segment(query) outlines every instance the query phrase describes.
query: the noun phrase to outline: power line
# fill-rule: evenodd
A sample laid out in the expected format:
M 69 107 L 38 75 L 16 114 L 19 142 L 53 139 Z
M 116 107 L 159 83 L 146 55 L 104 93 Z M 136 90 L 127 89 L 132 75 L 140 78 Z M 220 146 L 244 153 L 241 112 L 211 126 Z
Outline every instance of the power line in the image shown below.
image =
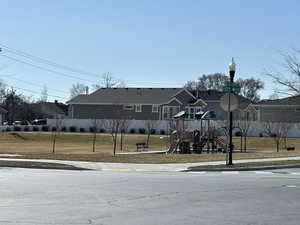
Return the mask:
M 99 75 L 95 73 L 78 69 L 72 68 L 68 66 L 60 64 L 38 56 L 35 56 L 31 54 L 9 47 L 6 45 L 0 43 L 0 47 L 1 46 L 6 49 L 5 50 L 14 54 L 40 62 L 41 62 L 48 65 L 66 70 L 68 70 L 74 73 L 83 74 L 84 74 L 95 77 L 99 77 Z
M 29 92 L 36 94 L 41 94 L 39 92 L 31 90 L 24 88 L 18 87 L 13 85 L 9 85 L 9 84 L 7 85 L 13 88 Z M 69 100 L 68 99 L 60 96 L 52 95 L 48 95 L 48 96 L 61 99 L 65 100 Z
M 13 77 L 7 77 L 6 75 L 7 79 L 11 79 L 21 82 L 37 87 L 44 88 L 44 86 L 39 85 L 35 83 L 27 81 Z M 60 90 L 53 88 L 51 88 L 47 87 L 48 90 L 52 90 L 53 91 L 62 93 L 66 94 L 70 94 L 68 92 Z M 6 76 L 4 75 L 0 74 L 0 76 Z
M 0 46 L 1 46 L 7 51 L 13 54 L 15 54 L 19 56 L 24 57 L 32 61 L 35 61 L 49 66 L 54 67 L 61 69 L 70 71 L 74 73 L 83 74 L 99 78 L 99 75 L 95 73 L 74 68 L 60 64 L 44 58 L 30 54 L 20 50 L 15 49 L 1 43 L 0 42 Z M 82 78 L 64 73 L 50 69 L 40 66 L 35 65 L 29 62 L 18 59 L 15 58 L 10 56 L 5 55 L 1 55 L 5 57 L 15 61 L 21 63 L 37 68 L 43 70 L 57 74 L 71 78 L 80 80 L 92 83 L 99 83 L 96 81 Z M 141 84 L 163 85 L 178 86 L 182 86 L 182 84 L 160 83 L 162 82 L 140 82 L 138 81 L 117 79 L 128 83 L 140 85 Z
M 75 76 L 67 74 L 50 69 L 44 67 L 38 66 L 28 62 L 18 59 L 2 54 L 0 54 L 2 56 L 12 60 L 29 66 L 42 70 L 56 74 L 70 78 L 79 80 L 91 83 L 97 83 L 96 81 L 85 79 Z

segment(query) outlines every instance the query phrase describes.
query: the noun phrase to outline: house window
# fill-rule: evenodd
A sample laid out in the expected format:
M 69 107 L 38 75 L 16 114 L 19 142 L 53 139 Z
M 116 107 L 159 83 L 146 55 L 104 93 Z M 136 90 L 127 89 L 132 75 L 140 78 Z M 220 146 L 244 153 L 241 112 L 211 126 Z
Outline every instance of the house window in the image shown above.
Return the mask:
M 168 119 L 169 113 L 169 107 L 165 106 L 163 108 L 163 119 Z
M 158 111 L 158 105 L 152 105 L 152 111 L 153 113 L 157 113 Z
M 135 112 L 142 112 L 142 105 L 141 104 L 137 104 L 136 106 L 135 104 Z
M 185 111 L 188 115 L 188 119 L 195 119 L 195 114 L 201 111 L 201 107 L 185 107 Z
M 180 107 L 178 106 L 164 106 L 163 109 L 163 119 L 172 119 L 174 115 L 175 115 L 180 111 Z
M 195 108 L 191 107 L 193 108 L 190 108 L 190 112 L 189 115 L 190 119 L 194 119 L 195 113 Z
M 186 118 L 190 119 L 194 119 L 195 113 L 195 108 L 193 107 L 185 107 L 185 111 L 188 115 L 188 117 Z
M 132 105 L 124 105 L 123 108 L 125 110 L 133 110 L 134 108 L 134 106 Z
M 201 107 L 196 107 L 196 113 L 197 113 L 201 111 Z

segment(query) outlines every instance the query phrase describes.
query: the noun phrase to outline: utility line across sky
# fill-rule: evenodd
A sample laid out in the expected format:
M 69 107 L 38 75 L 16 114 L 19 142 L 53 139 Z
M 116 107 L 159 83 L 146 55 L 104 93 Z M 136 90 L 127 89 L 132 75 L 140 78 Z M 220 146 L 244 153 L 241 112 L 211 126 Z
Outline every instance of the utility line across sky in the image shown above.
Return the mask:
M 82 78 L 75 76 L 60 72 L 52 70 L 52 69 L 47 68 L 30 63 L 13 57 L 7 55 L 1 54 L 0 54 L 1 56 L 12 60 L 29 66 L 42 70 L 53 73 L 59 75 L 74 79 L 83 81 L 95 84 L 98 82 L 94 80 L 90 80 Z
M 13 54 L 20 55 L 18 56 L 24 57 L 28 59 L 42 63 L 53 67 L 58 68 L 65 70 L 72 71 L 70 72 L 76 73 L 81 75 L 85 74 L 86 75 L 95 77 L 99 78 L 99 74 L 94 73 L 85 71 L 83 70 L 72 68 L 71 67 L 60 64 L 38 56 L 35 56 L 31 54 L 9 47 L 6 45 L 0 43 L 0 45 L 4 50 L 9 52 Z
M 30 89 L 22 88 L 14 85 L 6 84 L 9 86 L 15 89 L 24 91 L 36 94 L 41 94 L 37 91 L 31 90 Z M 52 95 L 48 94 L 47 96 L 63 100 L 70 100 L 67 98 L 55 95 Z
M 10 79 L 15 80 L 20 82 L 25 83 L 32 86 L 41 88 L 45 88 L 46 86 L 47 90 L 58 92 L 65 94 L 69 94 L 69 92 L 64 91 L 53 88 L 49 88 L 46 84 L 45 86 L 39 85 L 35 83 L 24 80 L 14 77 L 14 75 L 7 76 L 0 74 L 0 77 L 6 77 L 6 79 Z
M 9 53 L 11 53 L 21 57 L 23 57 L 29 60 L 44 64 L 48 66 L 50 66 L 60 70 L 65 70 L 82 75 L 87 75 L 96 78 L 101 79 L 101 75 L 100 75 L 96 73 L 78 69 L 63 65 L 44 58 L 30 54 L 20 50 L 13 48 L 10 47 L 1 43 L 0 44 L 0 45 L 3 49 Z M 22 63 L 33 67 L 60 75 L 86 82 L 93 83 L 93 84 L 98 83 L 97 81 L 83 78 L 76 76 L 64 73 L 47 68 L 40 66 L 34 64 L 14 57 L 2 54 L 5 57 L 16 62 Z M 161 85 L 174 86 L 182 86 L 182 84 L 167 83 L 155 82 L 143 82 L 124 79 L 119 78 L 115 78 L 118 80 L 123 81 L 128 84 L 135 85 L 156 85 L 163 86 Z

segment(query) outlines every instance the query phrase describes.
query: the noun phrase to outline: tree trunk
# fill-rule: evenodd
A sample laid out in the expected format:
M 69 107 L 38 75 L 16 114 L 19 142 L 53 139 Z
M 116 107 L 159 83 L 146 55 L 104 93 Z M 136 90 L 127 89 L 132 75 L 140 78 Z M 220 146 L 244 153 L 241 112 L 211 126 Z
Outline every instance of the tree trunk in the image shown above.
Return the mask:
M 113 154 L 115 157 L 116 152 L 116 148 L 117 144 L 115 140 L 114 142 L 113 150 Z
M 240 142 L 240 152 L 244 151 L 243 150 L 243 135 L 241 133 Z
M 115 134 L 113 134 L 113 155 L 115 156 L 117 144 L 117 133 Z
M 276 144 L 277 148 L 277 152 L 279 152 L 279 141 L 277 141 Z
M 55 151 L 56 139 L 57 132 L 55 132 L 54 134 L 53 141 L 53 145 L 52 152 L 54 155 Z
M 94 130 L 93 141 L 93 150 L 91 151 L 95 152 L 95 148 L 96 136 L 96 132 Z M 95 128 L 95 130 L 96 130 L 96 129 Z
M 285 149 L 287 149 L 287 137 L 284 138 Z
M 247 136 L 245 134 L 244 139 L 244 150 L 246 153 L 247 149 Z
M 149 146 L 150 132 L 149 132 L 147 136 L 146 146 L 148 147 Z
M 123 148 L 123 137 L 124 133 L 121 133 L 120 144 L 120 149 L 122 152 Z

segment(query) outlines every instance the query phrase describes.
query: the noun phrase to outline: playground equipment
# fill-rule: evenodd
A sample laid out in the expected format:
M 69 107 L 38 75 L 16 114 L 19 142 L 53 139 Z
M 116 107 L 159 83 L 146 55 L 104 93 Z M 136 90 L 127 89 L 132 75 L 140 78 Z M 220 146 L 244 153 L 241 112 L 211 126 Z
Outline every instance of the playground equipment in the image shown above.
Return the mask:
M 204 113 L 203 112 L 199 112 L 195 114 L 196 119 L 200 119 L 200 129 L 192 131 L 185 131 L 185 119 L 187 115 L 184 111 L 177 113 L 174 117 L 175 123 L 175 130 L 171 133 L 170 140 L 170 146 L 167 152 L 167 154 L 177 153 L 182 154 L 198 153 L 200 154 L 204 152 L 210 153 L 223 152 L 227 152 L 227 141 L 220 137 L 220 131 L 212 126 L 211 127 L 210 120 L 215 119 L 215 115 L 213 111 L 208 111 Z

